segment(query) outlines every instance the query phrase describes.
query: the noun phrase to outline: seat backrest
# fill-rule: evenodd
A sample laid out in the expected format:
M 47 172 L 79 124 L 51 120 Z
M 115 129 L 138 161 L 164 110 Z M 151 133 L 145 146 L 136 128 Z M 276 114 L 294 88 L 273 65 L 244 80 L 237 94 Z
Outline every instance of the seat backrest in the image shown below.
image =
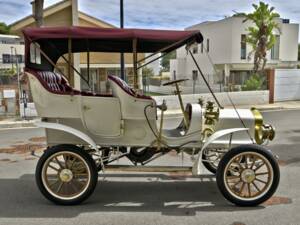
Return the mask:
M 62 93 L 69 94 L 73 91 L 74 92 L 73 88 L 69 85 L 67 80 L 60 74 L 55 72 L 47 71 L 38 71 L 37 74 L 40 78 L 42 78 L 43 85 L 47 87 L 47 88 L 50 92 L 62 94 Z
M 99 94 L 87 91 L 81 91 L 77 90 L 70 86 L 68 82 L 64 76 L 59 73 L 50 71 L 39 71 L 27 69 L 25 71 L 30 73 L 34 75 L 40 82 L 45 89 L 50 92 L 55 94 L 66 95 L 80 95 L 85 96 L 106 97 L 112 97 L 112 95 L 110 94 Z
M 150 96 L 142 95 L 137 93 L 124 81 L 119 77 L 117 76 L 109 75 L 108 78 L 109 81 L 113 82 L 113 84 L 116 84 L 118 88 L 119 88 L 129 95 L 136 98 L 144 99 L 153 100 Z M 112 87 L 113 91 L 114 93 L 114 87 Z

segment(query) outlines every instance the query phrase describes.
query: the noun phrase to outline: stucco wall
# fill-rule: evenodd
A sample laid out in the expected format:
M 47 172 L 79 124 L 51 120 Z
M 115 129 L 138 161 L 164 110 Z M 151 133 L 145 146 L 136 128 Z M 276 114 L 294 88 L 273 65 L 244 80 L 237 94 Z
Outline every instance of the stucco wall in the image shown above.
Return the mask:
M 269 91 L 246 91 L 242 92 L 230 92 L 228 93 L 235 105 L 249 105 L 268 104 L 269 98 Z M 159 105 L 160 104 L 162 103 L 163 99 L 165 99 L 168 107 L 168 109 L 180 109 L 180 107 L 178 101 L 178 97 L 173 95 L 174 96 L 168 95 L 170 96 L 153 96 L 153 97 Z M 197 103 L 199 98 L 203 98 L 205 101 L 209 100 L 213 100 L 213 98 L 211 94 L 190 94 L 188 95 L 184 95 L 182 96 L 184 104 L 189 103 Z M 227 93 L 223 92 L 221 93 L 214 93 L 221 104 L 221 105 L 226 106 L 230 106 L 231 104 L 229 99 Z

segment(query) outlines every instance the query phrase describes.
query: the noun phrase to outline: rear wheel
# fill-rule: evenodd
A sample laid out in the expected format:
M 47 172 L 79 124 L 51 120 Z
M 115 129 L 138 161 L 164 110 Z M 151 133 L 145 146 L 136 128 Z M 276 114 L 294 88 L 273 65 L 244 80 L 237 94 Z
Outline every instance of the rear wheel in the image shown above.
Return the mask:
M 278 186 L 280 178 L 280 173 L 278 164 L 272 153 L 260 146 L 252 145 L 245 145 L 234 148 L 226 153 L 221 160 L 218 167 L 216 176 L 219 189 L 226 199 L 235 204 L 241 206 L 256 206 L 269 199 L 275 192 Z
M 36 169 L 36 179 L 37 185 L 42 194 L 49 200 L 57 204 L 66 205 L 71 205 L 78 204 L 87 199 L 93 192 L 96 186 L 98 178 L 97 167 L 92 157 L 86 152 L 77 146 L 71 145 L 57 145 L 46 150 L 39 160 Z

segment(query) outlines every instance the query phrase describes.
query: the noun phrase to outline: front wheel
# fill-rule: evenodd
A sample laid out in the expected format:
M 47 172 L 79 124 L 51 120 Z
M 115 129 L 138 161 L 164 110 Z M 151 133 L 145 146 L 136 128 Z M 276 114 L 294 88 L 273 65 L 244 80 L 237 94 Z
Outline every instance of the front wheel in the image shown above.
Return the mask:
M 57 204 L 66 205 L 73 205 L 78 204 L 85 200 L 92 194 L 96 186 L 98 177 L 97 168 L 93 159 L 87 152 L 76 146 L 72 145 L 58 145 L 47 149 L 39 160 L 36 169 L 36 179 L 37 185 L 42 194 L 49 200 Z
M 260 146 L 254 145 L 244 145 L 233 148 L 222 157 L 217 170 L 216 178 L 219 189 L 226 199 L 235 204 L 241 206 L 256 206 L 269 199 L 275 192 L 278 186 L 280 178 L 280 173 L 278 164 L 275 158 L 271 152 Z

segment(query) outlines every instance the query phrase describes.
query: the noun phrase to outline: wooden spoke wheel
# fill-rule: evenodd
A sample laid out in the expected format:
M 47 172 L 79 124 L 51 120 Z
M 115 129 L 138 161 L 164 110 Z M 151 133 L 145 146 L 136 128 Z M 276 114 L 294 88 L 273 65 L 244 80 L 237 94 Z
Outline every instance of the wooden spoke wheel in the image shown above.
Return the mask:
M 280 174 L 277 162 L 271 152 L 259 146 L 253 145 L 249 145 L 245 146 L 241 146 L 234 148 L 225 154 L 219 164 L 217 171 L 217 180 L 218 186 L 224 197 L 236 205 L 245 206 L 255 206 L 265 201 L 271 197 L 278 187 Z
M 91 195 L 94 190 L 97 183 L 97 177 L 98 177 L 96 164 L 89 154 L 76 146 L 70 145 L 59 145 L 47 149 L 40 159 L 36 169 L 36 179 L 39 189 L 46 198 L 58 204 L 69 205 L 77 204 L 83 201 Z
M 216 174 L 217 169 L 220 161 L 223 156 L 228 150 L 229 149 L 204 149 L 204 150 L 202 154 L 202 162 L 206 169 L 211 172 L 211 173 Z

